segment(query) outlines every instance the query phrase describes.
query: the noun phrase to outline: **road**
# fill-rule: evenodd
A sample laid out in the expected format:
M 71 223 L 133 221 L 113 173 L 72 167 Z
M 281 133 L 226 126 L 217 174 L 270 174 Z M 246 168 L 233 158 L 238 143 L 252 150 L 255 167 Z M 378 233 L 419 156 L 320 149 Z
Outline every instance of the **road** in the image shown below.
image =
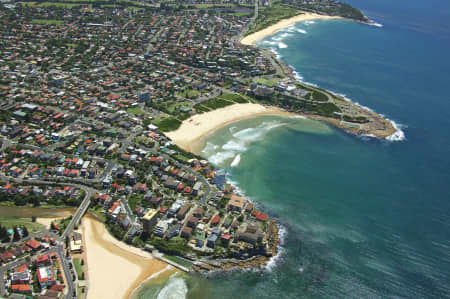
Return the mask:
M 64 240 L 66 236 L 69 236 L 72 231 L 73 231 L 74 227 L 78 224 L 82 217 L 86 212 L 90 205 L 92 196 L 93 196 L 96 191 L 94 189 L 84 186 L 78 185 L 79 188 L 83 189 L 86 193 L 85 197 L 76 212 L 71 221 L 62 235 L 62 239 Z

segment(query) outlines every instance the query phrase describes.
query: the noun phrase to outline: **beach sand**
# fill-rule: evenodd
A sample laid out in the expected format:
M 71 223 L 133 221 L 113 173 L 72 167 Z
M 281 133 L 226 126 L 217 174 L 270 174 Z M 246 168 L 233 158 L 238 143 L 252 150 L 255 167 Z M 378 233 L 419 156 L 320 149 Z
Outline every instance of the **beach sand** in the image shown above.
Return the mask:
M 144 281 L 152 275 L 159 272 L 167 267 L 166 263 L 152 258 L 150 254 L 146 252 L 122 243 L 117 240 L 110 234 L 102 223 L 92 217 L 87 215 L 82 219 L 82 229 L 86 244 L 88 268 L 89 280 L 88 299 L 115 298 L 129 298 L 134 290 Z
M 195 152 L 195 145 L 201 138 L 226 125 L 239 120 L 250 118 L 262 115 L 292 115 L 276 107 L 266 107 L 259 104 L 248 103 L 244 104 L 236 104 L 205 113 L 195 115 L 184 121 L 180 127 L 175 131 L 165 133 L 171 139 L 179 146 L 185 150 Z
M 245 37 L 240 42 L 245 45 L 253 45 L 258 41 L 268 36 L 272 35 L 278 31 L 283 29 L 298 22 L 319 19 L 342 19 L 342 17 L 334 16 L 319 15 L 314 13 L 305 12 L 301 14 L 291 18 L 281 20 L 281 21 L 264 29 L 249 35 Z

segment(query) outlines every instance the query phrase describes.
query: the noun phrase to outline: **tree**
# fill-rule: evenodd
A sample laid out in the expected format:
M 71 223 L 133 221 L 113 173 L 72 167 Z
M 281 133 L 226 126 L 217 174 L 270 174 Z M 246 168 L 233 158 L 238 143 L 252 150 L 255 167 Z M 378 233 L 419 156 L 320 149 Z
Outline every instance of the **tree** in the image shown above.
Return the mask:
M 83 267 L 84 263 L 84 259 L 81 259 L 80 265 L 81 264 Z
M 31 219 L 32 222 L 36 222 L 36 217 L 34 216 L 32 216 Z
M 19 231 L 17 227 L 14 227 L 13 240 L 15 242 L 20 240 L 21 236 Z
M 0 224 L 0 240 L 3 242 L 8 242 L 10 239 L 7 229 Z
M 26 226 L 23 226 L 23 236 L 24 238 L 29 236 L 29 232 Z
M 81 280 L 85 280 L 85 272 L 82 272 L 81 276 Z

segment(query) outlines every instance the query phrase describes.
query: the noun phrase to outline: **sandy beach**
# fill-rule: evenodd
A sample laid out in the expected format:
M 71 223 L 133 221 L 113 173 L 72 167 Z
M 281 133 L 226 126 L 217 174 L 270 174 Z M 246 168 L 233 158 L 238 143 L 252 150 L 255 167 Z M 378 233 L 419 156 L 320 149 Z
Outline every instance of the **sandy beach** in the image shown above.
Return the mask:
M 167 268 L 167 264 L 153 258 L 149 253 L 127 245 L 122 243 L 117 240 L 110 234 L 102 223 L 89 216 L 85 216 L 82 221 L 82 229 L 86 244 L 89 280 L 88 299 L 115 298 L 129 298 L 134 290 L 144 281 L 152 275 L 161 271 Z
M 203 137 L 223 126 L 239 120 L 250 118 L 262 115 L 289 115 L 291 114 L 275 107 L 266 107 L 259 104 L 247 103 L 245 104 L 236 104 L 205 113 L 201 114 L 197 114 L 184 121 L 180 127 L 175 131 L 166 133 L 166 135 L 174 141 L 180 147 L 188 151 L 195 151 L 194 145 Z
M 245 37 L 240 42 L 245 45 L 254 45 L 254 43 L 268 36 L 272 35 L 278 31 L 283 29 L 298 22 L 319 19 L 342 19 L 342 17 L 321 15 L 313 13 L 305 12 L 301 14 L 291 18 L 281 20 L 281 21 L 264 29 L 249 35 Z

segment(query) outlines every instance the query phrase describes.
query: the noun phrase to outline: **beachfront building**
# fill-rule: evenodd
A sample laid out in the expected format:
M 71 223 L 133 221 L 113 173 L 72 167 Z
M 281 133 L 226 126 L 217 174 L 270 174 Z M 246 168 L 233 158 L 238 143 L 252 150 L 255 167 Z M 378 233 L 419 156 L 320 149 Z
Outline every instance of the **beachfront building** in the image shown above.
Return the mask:
M 142 218 L 143 227 L 144 231 L 151 231 L 156 224 L 158 220 L 157 214 L 158 216 L 158 211 L 154 209 L 150 209 Z

